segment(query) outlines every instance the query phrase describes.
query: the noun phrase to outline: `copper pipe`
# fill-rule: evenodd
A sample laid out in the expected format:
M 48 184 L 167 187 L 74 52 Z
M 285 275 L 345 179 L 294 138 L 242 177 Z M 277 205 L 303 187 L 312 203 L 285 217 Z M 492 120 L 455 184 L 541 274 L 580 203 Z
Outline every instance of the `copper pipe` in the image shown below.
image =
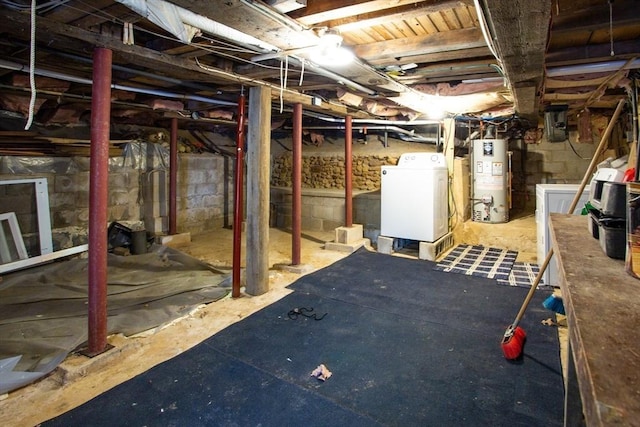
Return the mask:
M 170 148 L 170 163 L 169 167 L 170 173 L 169 182 L 169 235 L 177 234 L 177 174 L 178 164 L 177 151 L 178 122 L 177 118 L 172 118 L 171 121 Z
M 345 227 L 351 227 L 353 219 L 352 216 L 353 209 L 352 200 L 352 116 L 346 116 L 345 121 Z
M 107 347 L 107 252 L 108 237 L 107 233 L 108 167 L 110 135 L 110 119 L 112 66 L 112 51 L 104 48 L 96 48 L 93 53 L 93 80 L 92 93 L 90 163 L 89 212 L 88 305 L 88 355 L 94 355 L 104 352 Z
M 232 297 L 236 298 L 240 297 L 241 280 L 240 274 L 241 260 L 241 245 L 243 212 L 243 188 L 244 166 L 244 137 L 245 115 L 245 94 L 242 92 L 239 98 L 238 105 L 238 111 L 236 135 L 236 153 L 235 186 L 234 209 L 233 236 L 233 251 L 232 274 Z
M 302 105 L 298 103 L 294 105 L 293 116 L 293 149 L 292 182 L 292 266 L 301 264 L 301 207 L 302 203 L 301 184 L 302 176 L 301 172 L 302 168 Z

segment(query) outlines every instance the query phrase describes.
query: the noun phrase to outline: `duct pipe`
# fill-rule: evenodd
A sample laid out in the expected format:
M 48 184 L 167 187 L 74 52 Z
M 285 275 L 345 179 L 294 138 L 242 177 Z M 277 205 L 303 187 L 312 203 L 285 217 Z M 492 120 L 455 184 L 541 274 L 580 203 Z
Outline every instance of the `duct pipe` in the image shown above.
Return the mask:
M 244 88 L 241 92 L 238 103 L 238 111 L 236 135 L 236 152 L 235 179 L 234 213 L 233 232 L 233 251 L 232 274 L 232 297 L 236 298 L 240 297 L 241 280 L 240 274 L 241 260 L 241 244 L 243 213 L 243 197 L 244 159 L 245 103 Z
M 169 170 L 170 174 L 169 185 L 169 235 L 175 235 L 177 232 L 177 181 L 178 159 L 177 153 L 178 151 L 177 145 L 178 129 L 178 118 L 172 118 L 171 121 L 170 146 L 170 159 Z
M 197 14 L 189 10 L 162 0 L 115 0 L 128 7 L 135 12 L 177 36 L 185 43 L 190 43 L 194 35 L 200 30 L 246 46 L 254 46 L 262 50 L 278 50 L 278 48 L 237 30 L 214 21 L 202 15 Z
M 226 101 L 195 95 L 188 95 L 180 94 L 159 90 L 133 87 L 110 83 L 110 88 L 112 89 L 157 96 L 176 99 L 189 100 L 203 102 L 215 105 L 232 106 L 237 105 L 234 102 Z M 33 72 L 38 75 L 80 84 L 93 85 L 93 80 L 72 76 L 54 71 L 44 70 L 36 68 Z M 31 71 L 29 66 L 0 59 L 0 68 L 29 73 Z
M 302 168 L 302 105 L 298 103 L 294 105 L 293 126 L 293 144 L 292 179 L 292 265 L 296 266 L 301 263 L 301 214 L 302 196 L 301 192 Z
M 632 61 L 611 61 L 588 64 L 569 66 L 551 68 L 546 71 L 546 77 L 555 77 L 575 75 L 618 71 L 622 69 L 627 69 L 640 68 L 640 59 L 636 59 Z
M 157 74 L 115 64 L 112 64 L 112 70 L 141 76 L 169 83 L 203 91 L 210 91 L 211 87 L 197 83 L 167 76 Z M 42 52 L 47 52 L 63 58 L 73 59 L 72 60 L 91 64 L 92 62 L 91 58 L 87 58 L 79 55 L 67 53 L 62 53 L 50 48 L 39 46 L 38 50 Z M 15 44 L 28 48 L 29 44 L 16 42 Z
M 412 126 L 433 125 L 437 125 L 442 122 L 439 120 L 415 120 L 411 121 L 403 120 L 368 119 L 352 119 L 352 123 L 376 124 L 383 125 L 393 125 Z M 346 119 L 342 118 L 338 118 L 312 112 L 305 112 L 306 116 L 317 118 L 324 121 L 335 123 L 345 123 Z
M 244 33 L 183 8 L 161 0 L 116 0 L 180 38 L 184 43 L 190 43 L 192 36 L 185 39 L 185 30 L 179 26 L 186 24 L 201 30 L 206 33 L 223 38 L 229 41 L 256 48 L 262 52 L 280 52 L 282 49 Z M 376 92 L 356 82 L 297 57 L 291 56 L 300 66 L 303 61 L 307 69 L 343 84 L 351 88 L 373 96 Z M 159 11 L 150 10 L 149 6 L 156 9 L 163 8 L 162 16 L 155 14 Z
M 352 227 L 352 116 L 348 115 L 345 119 L 345 227 Z
M 110 92 L 112 51 L 104 48 L 95 48 L 93 55 L 94 59 L 93 70 L 92 103 L 91 126 L 89 205 L 89 221 L 88 298 L 88 344 L 87 355 L 92 356 L 102 353 L 107 349 L 107 227 L 108 176 L 110 113 Z

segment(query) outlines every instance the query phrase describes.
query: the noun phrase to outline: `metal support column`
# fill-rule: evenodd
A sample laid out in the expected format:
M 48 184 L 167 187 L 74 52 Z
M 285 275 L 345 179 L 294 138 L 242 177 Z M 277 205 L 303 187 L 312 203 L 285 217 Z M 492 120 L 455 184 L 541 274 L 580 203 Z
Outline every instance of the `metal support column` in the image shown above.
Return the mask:
M 353 223 L 352 212 L 353 212 L 352 189 L 352 116 L 348 115 L 345 119 L 345 227 L 352 227 Z
M 245 98 L 244 91 L 242 91 L 238 102 L 238 111 L 236 135 L 236 154 L 235 177 L 234 213 L 233 232 L 233 251 L 232 274 L 232 297 L 237 299 L 240 295 L 241 281 L 241 244 L 243 213 L 244 160 L 244 138 L 245 116 Z
M 104 48 L 96 48 L 93 53 L 93 74 L 91 124 L 89 217 L 88 302 L 88 347 L 86 354 L 90 356 L 99 354 L 107 350 L 107 239 L 108 166 L 110 135 L 110 121 L 112 62 L 112 51 Z
M 177 175 L 178 163 L 177 154 L 178 118 L 172 118 L 171 121 L 170 148 L 170 162 L 169 167 L 170 171 L 169 196 L 169 235 L 173 235 L 177 234 Z
M 301 212 L 302 197 L 301 193 L 302 167 L 302 105 L 298 103 L 294 105 L 293 126 L 293 149 L 292 182 L 292 265 L 300 265 L 301 261 Z

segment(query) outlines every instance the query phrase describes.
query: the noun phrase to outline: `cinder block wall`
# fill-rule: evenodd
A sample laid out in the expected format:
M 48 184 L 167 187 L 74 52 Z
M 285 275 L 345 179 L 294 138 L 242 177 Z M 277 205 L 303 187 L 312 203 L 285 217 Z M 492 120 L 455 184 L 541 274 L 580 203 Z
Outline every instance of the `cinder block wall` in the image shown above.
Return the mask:
M 33 161 L 24 160 L 22 173 L 7 173 L 6 161 L 0 173 L 0 180 L 9 181 L 23 179 L 46 178 L 49 196 L 50 216 L 54 251 L 86 243 L 89 217 L 89 197 L 90 175 L 88 158 L 59 158 L 51 159 L 39 157 Z M 0 213 L 15 212 L 29 256 L 39 255 L 38 225 L 35 192 L 35 186 L 31 184 L 12 184 L 0 186 Z M 139 189 L 139 171 L 129 167 L 111 167 L 109 173 L 109 192 L 107 212 L 108 221 L 140 220 Z M 32 170 L 27 174 L 27 164 Z
M 177 199 L 177 231 L 197 234 L 206 231 L 231 225 L 233 220 L 234 174 L 235 163 L 233 159 L 213 154 L 204 153 L 202 154 L 183 154 L 179 156 Z
M 89 158 L 40 158 L 34 159 L 0 158 L 0 180 L 46 178 L 49 196 L 50 212 L 54 251 L 86 243 L 89 218 L 89 191 L 90 181 Z M 177 205 L 177 231 L 197 233 L 230 225 L 233 209 L 233 162 L 229 159 L 215 154 L 179 154 Z M 115 221 L 144 221 L 146 230 L 154 234 L 165 234 L 168 230 L 168 171 L 149 162 L 147 170 L 129 162 L 112 161 L 109 168 L 109 187 L 107 213 L 108 223 Z M 34 186 L 30 184 L 0 186 L 0 213 L 15 212 L 29 256 L 39 255 L 39 247 L 35 192 Z

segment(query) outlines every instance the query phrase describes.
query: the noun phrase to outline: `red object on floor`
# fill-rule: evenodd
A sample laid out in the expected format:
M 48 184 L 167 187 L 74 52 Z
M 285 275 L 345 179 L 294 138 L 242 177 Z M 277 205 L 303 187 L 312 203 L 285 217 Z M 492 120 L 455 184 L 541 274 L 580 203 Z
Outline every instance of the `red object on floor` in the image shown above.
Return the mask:
M 624 175 L 623 178 L 623 182 L 630 182 L 634 181 L 635 177 L 635 173 L 636 169 L 634 168 L 630 168 L 626 170 Z
M 503 353 L 505 358 L 509 360 L 514 360 L 519 358 L 522 353 L 524 342 L 526 337 L 526 333 L 523 329 L 518 326 L 513 331 L 510 335 L 505 334 L 501 345 Z

